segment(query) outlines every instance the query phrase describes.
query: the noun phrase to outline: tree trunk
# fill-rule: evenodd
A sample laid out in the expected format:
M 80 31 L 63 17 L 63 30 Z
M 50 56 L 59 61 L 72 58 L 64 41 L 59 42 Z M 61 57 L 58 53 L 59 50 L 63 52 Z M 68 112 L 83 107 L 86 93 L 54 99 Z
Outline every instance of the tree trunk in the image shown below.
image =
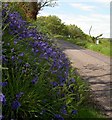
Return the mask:
M 18 3 L 20 8 L 22 8 L 22 10 L 23 10 L 25 14 L 27 19 L 31 19 L 36 20 L 36 16 L 37 16 L 39 9 L 40 11 L 39 4 L 36 2 L 20 2 Z

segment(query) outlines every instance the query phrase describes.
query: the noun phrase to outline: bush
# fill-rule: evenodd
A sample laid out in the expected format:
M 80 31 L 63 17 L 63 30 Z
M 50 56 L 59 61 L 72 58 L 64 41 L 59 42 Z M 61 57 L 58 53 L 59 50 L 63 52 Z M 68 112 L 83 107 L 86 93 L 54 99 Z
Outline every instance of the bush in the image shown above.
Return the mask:
M 18 12 L 12 12 L 8 11 L 9 7 L 5 5 L 5 7 L 3 6 L 2 16 L 3 18 L 3 37 L 2 35 L 3 42 L 2 57 L 1 55 L 2 63 L 2 81 L 0 84 L 3 88 L 0 97 L 3 107 L 3 115 L 4 119 L 23 119 L 36 118 L 40 120 L 46 119 L 53 119 L 51 120 L 57 119 L 62 120 L 70 118 L 74 118 L 74 115 L 77 114 L 78 109 L 78 105 L 82 103 L 85 94 L 84 90 L 85 86 L 81 87 L 77 80 L 79 79 L 73 74 L 73 70 L 71 68 L 70 63 L 64 53 L 60 51 L 60 49 L 53 46 L 51 42 L 34 28 L 33 28 L 31 24 L 24 20 L 22 18 Z

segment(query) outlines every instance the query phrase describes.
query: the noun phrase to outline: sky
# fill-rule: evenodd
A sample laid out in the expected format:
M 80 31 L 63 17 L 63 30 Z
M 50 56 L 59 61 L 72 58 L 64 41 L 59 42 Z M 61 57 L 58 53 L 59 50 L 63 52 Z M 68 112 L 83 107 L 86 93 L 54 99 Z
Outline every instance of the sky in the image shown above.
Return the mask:
M 68 24 L 74 24 L 76 25 L 84 31 L 84 33 L 89 34 L 89 30 L 92 25 L 91 34 L 93 36 L 98 36 L 99 34 L 103 34 L 103 37 L 108 38 L 110 37 L 110 4 L 111 0 L 57 0 L 57 5 L 54 7 L 45 7 L 41 12 L 40 10 L 39 16 L 43 16 L 54 15 L 58 16 L 62 21 L 63 23 Z

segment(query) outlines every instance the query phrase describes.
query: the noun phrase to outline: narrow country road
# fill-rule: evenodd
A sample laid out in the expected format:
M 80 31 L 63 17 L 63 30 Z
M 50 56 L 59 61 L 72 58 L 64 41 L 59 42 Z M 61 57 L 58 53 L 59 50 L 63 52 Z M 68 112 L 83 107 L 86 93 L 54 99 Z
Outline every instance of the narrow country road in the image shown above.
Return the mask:
M 110 98 L 112 88 L 110 86 L 112 85 L 112 81 L 110 82 L 110 63 L 110 58 L 98 53 L 94 52 L 93 51 L 84 49 L 78 46 L 62 40 L 55 40 L 56 44 L 61 48 L 68 57 L 72 63 L 72 66 L 76 67 L 78 72 L 83 79 L 89 83 L 91 90 L 93 97 L 94 95 L 94 100 L 99 106 L 103 111 L 104 113 L 110 117 L 112 117 L 112 107 L 110 103 L 111 102 L 112 104 L 112 98 Z

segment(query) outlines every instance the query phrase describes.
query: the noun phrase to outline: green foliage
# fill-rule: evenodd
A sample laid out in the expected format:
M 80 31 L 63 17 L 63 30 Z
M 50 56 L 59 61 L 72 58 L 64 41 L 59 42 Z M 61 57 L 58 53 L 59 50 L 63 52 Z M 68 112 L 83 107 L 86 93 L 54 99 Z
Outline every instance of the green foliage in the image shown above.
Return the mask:
M 44 16 L 38 17 L 36 22 L 34 23 L 33 24 L 37 26 L 37 29 L 38 27 L 40 31 L 45 33 L 46 34 L 50 34 L 48 35 L 54 36 L 54 38 L 58 36 L 63 36 L 65 39 L 65 37 L 69 39 L 70 38 L 75 38 L 75 39 L 79 38 L 84 40 L 85 38 L 86 40 L 86 36 L 81 29 L 74 25 L 64 25 L 66 24 L 62 23 L 61 18 L 60 20 L 57 16 L 53 16 L 49 15 L 51 16 Z
M 64 29 L 65 26 L 62 22 L 61 24 L 61 19 L 60 19 L 56 16 L 46 16 L 48 17 L 45 16 L 43 17 L 38 17 L 36 22 L 33 24 L 37 25 L 37 26 L 40 30 L 41 31 L 45 33 L 52 34 L 61 34 L 65 32 Z
M 71 38 L 76 38 L 85 39 L 85 35 L 82 30 L 75 25 L 67 25 L 68 31 Z

